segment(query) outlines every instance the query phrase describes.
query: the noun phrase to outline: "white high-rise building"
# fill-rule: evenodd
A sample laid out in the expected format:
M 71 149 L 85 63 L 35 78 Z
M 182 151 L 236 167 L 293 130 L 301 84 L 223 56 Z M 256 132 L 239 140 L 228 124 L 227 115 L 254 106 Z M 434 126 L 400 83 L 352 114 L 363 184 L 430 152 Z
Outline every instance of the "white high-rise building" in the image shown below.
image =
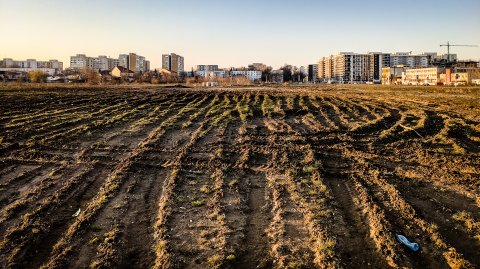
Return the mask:
M 394 67 L 397 66 L 402 65 L 406 67 L 416 68 L 423 67 L 428 67 L 433 59 L 435 56 L 436 58 L 436 53 L 429 53 L 419 54 L 415 55 L 410 52 L 398 52 L 390 55 L 391 60 L 390 67 Z

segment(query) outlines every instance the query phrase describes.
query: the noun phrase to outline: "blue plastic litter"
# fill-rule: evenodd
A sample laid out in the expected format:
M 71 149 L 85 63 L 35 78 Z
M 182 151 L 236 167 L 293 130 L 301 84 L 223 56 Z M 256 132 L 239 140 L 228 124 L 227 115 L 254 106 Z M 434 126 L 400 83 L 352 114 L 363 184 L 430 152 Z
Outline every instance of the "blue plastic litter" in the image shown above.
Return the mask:
M 410 242 L 406 237 L 402 235 L 396 234 L 395 236 L 397 240 L 409 248 L 413 251 L 418 251 L 420 249 L 420 245 L 418 243 Z

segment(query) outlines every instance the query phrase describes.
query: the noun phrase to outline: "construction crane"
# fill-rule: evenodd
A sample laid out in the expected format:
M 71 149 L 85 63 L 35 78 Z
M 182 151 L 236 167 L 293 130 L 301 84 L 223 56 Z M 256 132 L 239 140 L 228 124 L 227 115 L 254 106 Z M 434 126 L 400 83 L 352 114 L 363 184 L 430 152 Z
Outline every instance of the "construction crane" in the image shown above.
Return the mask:
M 439 46 L 442 47 L 447 47 L 447 61 L 449 64 L 450 60 L 450 47 L 479 47 L 476 45 L 458 45 L 450 44 L 449 40 L 447 43 L 448 44 L 443 44 Z

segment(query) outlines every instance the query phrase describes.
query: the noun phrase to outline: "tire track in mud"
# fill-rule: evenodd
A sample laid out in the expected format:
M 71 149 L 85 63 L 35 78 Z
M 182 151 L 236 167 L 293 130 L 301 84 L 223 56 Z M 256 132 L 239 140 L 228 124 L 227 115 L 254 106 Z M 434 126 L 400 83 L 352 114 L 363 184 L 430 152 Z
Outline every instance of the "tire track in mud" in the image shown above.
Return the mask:
M 470 236 L 462 229 L 458 227 L 454 220 L 454 215 L 460 212 L 467 212 L 473 215 L 475 219 L 480 219 L 480 211 L 479 207 L 475 206 L 475 201 L 468 202 L 469 199 L 452 192 L 446 190 L 442 191 L 433 187 L 422 184 L 415 184 L 407 185 L 404 181 L 399 178 L 387 178 L 393 176 L 385 176 L 388 182 L 393 184 L 418 213 L 419 217 L 423 218 L 430 223 L 438 226 L 438 231 L 445 239 L 446 243 L 452 246 L 456 249 L 469 261 L 476 267 L 480 267 L 480 259 L 477 248 L 471 246 L 479 246 L 478 240 Z
M 454 247 L 456 251 L 462 254 L 467 261 L 471 262 L 474 266 L 478 266 L 479 260 L 475 250 L 471 246 L 476 244 L 476 240 L 461 229 L 456 226 L 453 220 L 455 214 L 459 212 L 468 212 L 478 219 L 480 215 L 479 207 L 475 204 L 475 200 L 450 190 L 448 186 L 436 186 L 430 182 L 422 180 L 401 177 L 405 173 L 389 172 L 388 167 L 391 165 L 386 165 L 384 157 L 378 161 L 361 153 L 357 157 L 368 161 L 371 170 L 378 171 L 382 181 L 377 184 L 385 185 L 384 181 L 389 185 L 391 189 L 398 192 L 399 197 L 405 200 L 405 204 L 412 207 L 421 225 L 423 221 L 432 226 L 432 231 L 427 230 L 425 233 L 433 233 L 434 238 L 438 232 L 441 238 L 432 240 L 435 244 L 433 248 L 445 249 L 445 245 Z M 407 209 L 403 211 L 410 212 Z M 457 259 L 461 260 L 461 256 Z
M 100 212 L 94 212 L 87 216 L 90 222 L 94 223 L 97 221 L 101 223 L 102 217 L 110 213 L 108 209 L 116 206 L 111 203 L 112 199 L 119 201 L 125 196 L 125 190 L 132 189 L 135 185 L 131 182 L 135 179 L 128 177 L 128 172 L 143 155 L 148 150 L 150 146 L 155 145 L 156 141 L 165 137 L 176 123 L 185 117 L 184 113 L 193 113 L 195 107 L 203 104 L 198 102 L 201 98 L 191 98 L 189 103 L 167 112 L 167 115 L 148 135 L 135 150 L 133 155 L 128 156 L 127 160 L 122 162 L 113 173 L 108 176 L 109 179 L 119 180 L 118 183 L 104 182 L 100 192 L 94 199 L 89 202 L 93 208 Z M 97 229 L 91 225 L 89 227 L 79 226 L 86 220 L 79 220 L 81 222 L 73 223 L 64 235 L 56 244 L 50 260 L 47 264 L 48 267 L 54 267 L 68 263 L 65 256 L 78 255 L 78 253 L 72 252 L 71 247 L 67 247 L 65 251 L 59 252 L 57 249 L 59 244 L 63 245 L 65 236 L 70 237 L 75 236 L 74 232 L 80 235 L 92 233 Z M 99 260 L 93 260 L 90 265 L 95 267 L 109 264 L 116 261 L 117 256 L 113 255 L 117 251 L 109 252 L 113 248 L 108 244 L 100 244 L 99 249 Z M 121 232 L 115 224 L 112 229 L 117 232 L 113 234 L 104 234 L 105 238 L 115 242 L 120 237 Z M 105 194 L 101 195 L 102 190 L 107 192 L 115 192 L 114 196 Z M 107 205 L 98 209 L 97 202 Z M 121 206 L 128 206 L 129 204 L 122 203 Z M 104 218 L 108 221 L 102 224 L 109 223 L 110 219 Z M 152 186 L 149 180 L 147 185 Z M 110 255 L 104 255 L 106 251 Z M 105 202 L 103 197 L 108 198 Z M 72 230 L 72 227 L 79 231 Z M 90 209 L 87 207 L 86 212 Z M 87 239 L 83 236 L 83 240 Z M 85 259 L 93 259 L 93 257 Z M 121 207 L 116 208 L 121 210 Z M 82 213 L 79 217 L 81 219 Z M 118 191 L 114 190 L 118 188 Z
M 348 153 L 358 165 L 359 176 L 357 178 L 361 183 L 367 187 L 372 196 L 377 201 L 377 205 L 382 208 L 392 225 L 392 233 L 406 234 L 407 237 L 416 238 L 422 246 L 421 253 L 425 253 L 425 259 L 407 251 L 405 253 L 415 265 L 424 267 L 435 268 L 450 266 L 458 266 L 471 267 L 470 261 L 464 259 L 458 251 L 446 243 L 441 234 L 439 234 L 437 226 L 432 225 L 419 216 L 413 207 L 401 196 L 399 191 L 392 185 L 386 182 L 375 168 L 370 166 L 363 160 L 354 153 Z
M 188 137 L 195 131 L 193 127 L 175 129 L 172 125 L 159 140 L 150 142 L 150 149 L 146 153 L 154 151 L 160 153 L 163 158 L 151 159 L 148 154 L 141 154 L 135 159 L 125 175 L 125 181 L 119 192 L 99 214 L 94 221 L 93 227 L 103 227 L 101 231 L 89 230 L 85 236 L 85 240 L 94 241 L 98 238 L 112 239 L 108 242 L 85 244 L 76 255 L 82 258 L 76 261 L 73 267 L 84 267 L 89 265 L 94 267 L 111 266 L 122 268 L 142 268 L 151 267 L 154 262 L 154 252 L 153 225 L 155 221 L 155 214 L 158 210 L 158 201 L 163 193 L 163 187 L 165 180 L 172 170 L 167 163 L 172 156 L 163 156 L 162 152 L 171 151 L 181 154 Z M 212 105 L 208 103 L 211 97 L 196 99 L 196 106 L 203 105 L 202 109 Z M 196 111 L 192 110 L 186 114 L 182 115 L 174 125 L 178 125 Z M 103 233 L 102 231 L 111 231 L 115 229 L 115 234 L 110 238 L 108 233 Z
M 78 166 L 84 163 L 98 163 L 98 154 L 102 150 L 98 147 L 105 142 L 103 137 L 108 134 L 116 133 L 119 129 L 114 129 L 101 136 L 92 138 L 90 142 L 83 142 L 82 145 L 83 150 L 72 155 L 76 157 L 71 160 L 62 161 L 63 165 L 59 168 L 55 168 L 54 170 L 48 170 L 52 166 L 48 166 L 41 172 L 44 176 L 40 177 L 32 177 L 32 184 L 36 184 L 25 189 L 32 189 L 20 194 L 14 202 L 8 205 L 5 213 L 9 213 L 5 217 L 11 218 L 11 212 L 15 212 L 17 214 L 24 212 L 30 209 L 30 203 L 34 206 L 38 199 L 43 199 L 42 196 L 49 196 L 68 183 L 60 180 L 59 179 L 63 177 L 75 177 L 76 171 L 81 171 L 81 167 Z M 140 143 L 141 135 L 140 133 L 137 140 L 129 136 L 124 136 L 124 140 L 129 141 L 130 144 Z M 113 159 L 111 161 L 107 161 L 104 165 L 104 170 L 112 169 Z M 121 156 L 128 153 L 128 151 L 124 151 L 120 154 L 117 153 L 116 157 L 121 159 Z M 106 153 L 112 153 L 112 149 L 107 149 Z M 154 127 L 149 127 L 144 132 L 149 130 Z M 74 146 L 71 151 L 77 150 Z M 70 191 L 70 187 L 66 189 Z M 18 188 L 21 190 L 26 188 Z
M 154 89 L 147 94 L 134 91 L 124 95 L 111 93 L 70 95 L 49 101 L 42 97 L 26 96 L 33 108 L 25 110 L 21 102 L 12 99 L 0 121 L 14 128 L 30 122 L 39 125 L 50 121 L 53 128 L 63 121 L 65 112 L 80 112 L 82 108 L 72 109 L 69 104 L 78 104 L 91 112 L 110 107 L 106 97 L 112 97 L 121 109 L 114 112 L 113 102 L 108 112 L 93 119 L 104 122 L 125 110 L 131 114 L 109 125 L 92 129 L 92 136 L 63 143 L 50 141 L 57 133 L 44 134 L 46 142 L 31 148 L 31 153 L 8 142 L 0 148 L 0 203 L 4 216 L 0 230 L 0 267 L 13 268 L 63 267 L 170 268 L 185 266 L 193 268 L 266 268 L 277 267 L 372 268 L 405 267 L 414 268 L 479 267 L 477 231 L 468 231 L 467 226 L 479 220 L 478 165 L 476 145 L 479 137 L 475 119 L 467 110 L 449 111 L 447 106 L 429 104 L 437 101 L 424 94 L 411 101 L 407 97 L 387 99 L 382 91 L 373 96 L 352 92 L 287 92 L 248 89 L 244 92 L 224 91 L 194 92 L 190 90 L 157 95 Z M 403 248 L 394 238 L 394 233 L 402 233 L 423 246 L 417 254 Z M 190 103 L 204 101 L 198 108 L 176 115 Z M 149 103 L 143 108 L 122 103 L 122 99 Z M 55 113 L 51 120 L 42 114 L 48 111 Z M 72 217 L 79 207 L 82 211 L 78 217 Z M 71 134 L 82 135 L 82 130 Z
M 69 202 L 70 203 L 68 198 L 66 198 L 70 196 L 65 197 L 71 190 L 78 190 L 80 194 L 85 192 L 81 190 L 90 191 L 87 189 L 83 189 L 86 187 L 96 186 L 94 189 L 90 189 L 91 193 L 85 196 L 86 200 L 82 200 L 86 202 L 94 196 L 98 191 L 103 181 L 101 181 L 109 176 L 107 171 L 110 170 L 107 165 L 106 169 L 101 170 L 97 171 L 98 177 L 91 176 L 88 178 L 93 179 L 89 184 L 83 184 L 83 188 L 80 184 L 80 189 L 76 189 L 75 185 L 79 183 L 78 178 L 65 185 L 65 191 L 58 193 L 63 197 L 62 201 L 64 205 L 65 203 L 71 212 L 70 211 L 70 215 L 74 213 L 76 209 L 68 207 Z M 45 245 L 46 249 L 49 249 L 48 245 L 52 246 L 55 241 L 55 236 L 54 238 L 53 234 L 56 234 L 58 238 L 67 228 L 71 221 L 67 221 L 69 222 L 64 223 L 58 227 L 51 227 L 55 231 L 51 231 L 52 235 L 45 239 L 46 240 Z M 68 215 L 60 215 L 53 219 L 57 219 L 52 221 L 53 223 L 58 222 L 67 218 L 68 220 Z M 75 195 L 69 197 L 73 203 L 78 205 L 79 201 L 76 201 L 79 197 Z M 173 114 L 176 110 L 173 109 L 166 114 L 168 115 Z M 48 255 L 44 255 L 46 256 L 38 257 L 44 259 L 48 257 Z M 27 249 L 32 249 L 33 245 L 29 245 Z M 48 209 L 48 199 L 47 203 L 45 208 Z M 31 225 L 26 225 L 24 229 Z M 16 247 L 19 248 L 20 246 Z M 18 253 L 18 251 L 15 252 Z
M 370 230 L 366 224 L 367 221 L 354 201 L 355 196 L 350 187 L 351 183 L 348 176 L 349 167 L 348 160 L 342 159 L 342 155 L 338 152 L 324 153 L 320 154 L 320 152 L 329 152 L 325 149 L 317 149 L 317 154 L 319 154 L 323 164 L 323 170 L 322 174 L 328 187 L 331 191 L 335 202 L 335 223 L 333 228 L 333 232 L 337 237 L 337 247 L 342 265 L 346 268 L 387 268 L 389 267 L 380 253 L 377 252 L 373 241 L 370 237 Z
M 267 177 L 266 172 L 268 168 L 268 163 L 271 158 L 267 141 L 262 140 L 268 132 L 262 118 L 263 114 L 259 104 L 257 107 L 254 102 L 250 107 L 254 118 L 245 123 L 241 136 L 237 140 L 241 148 L 241 155 L 235 166 L 239 172 L 241 181 L 239 185 L 244 187 L 245 201 L 245 227 L 242 244 L 244 247 L 240 248 L 240 254 L 236 262 L 234 263 L 233 268 L 266 268 L 270 267 L 272 262 L 269 253 L 269 244 L 267 232 L 271 218 L 270 210 L 271 206 L 270 198 L 271 194 L 267 190 Z M 261 104 L 263 103 L 264 97 L 262 94 L 262 100 Z
M 273 266 L 282 268 L 287 267 L 312 267 L 315 262 L 319 264 L 327 264 L 327 258 L 323 259 L 321 252 L 317 247 L 319 242 L 317 236 L 319 231 L 312 227 L 306 222 L 312 222 L 311 217 L 304 206 L 302 206 L 302 199 L 298 198 L 299 194 L 297 188 L 296 175 L 292 174 L 291 170 L 296 170 L 299 165 L 299 160 L 308 159 L 307 153 L 298 153 L 297 147 L 303 148 L 299 152 L 304 151 L 304 140 L 299 138 L 301 136 L 300 132 L 307 134 L 308 127 L 300 127 L 296 132 L 293 127 L 297 121 L 294 117 L 288 117 L 284 120 L 280 117 L 273 116 L 272 118 L 264 118 L 266 125 L 270 122 L 274 122 L 274 127 L 278 120 L 286 127 L 287 132 L 269 128 L 267 140 L 272 154 L 268 164 L 267 181 L 267 185 L 271 192 L 273 218 L 269 228 L 269 235 L 271 247 L 272 258 L 274 258 Z M 306 108 L 303 98 L 295 98 L 289 106 L 293 106 L 293 110 L 301 110 Z
M 154 268 L 175 268 L 185 266 L 203 268 L 207 263 L 211 266 L 221 263 L 225 246 L 225 230 L 224 219 L 219 208 L 222 188 L 224 178 L 222 168 L 218 167 L 218 159 L 223 151 L 221 144 L 225 127 L 231 120 L 231 114 L 235 109 L 228 96 L 223 96 L 222 102 L 208 110 L 196 129 L 185 148 L 172 164 L 175 167 L 165 184 L 164 193 L 160 199 L 157 220 L 155 224 L 155 240 L 156 257 Z M 202 148 L 208 147 L 211 151 L 212 145 L 215 150 L 213 155 L 204 156 Z M 198 163 L 205 162 L 205 157 L 207 157 L 208 166 L 197 167 Z M 195 158 L 204 159 L 199 162 L 191 162 Z M 185 212 L 189 212 L 189 220 L 185 220 Z M 202 196 L 211 192 L 212 196 L 208 198 Z

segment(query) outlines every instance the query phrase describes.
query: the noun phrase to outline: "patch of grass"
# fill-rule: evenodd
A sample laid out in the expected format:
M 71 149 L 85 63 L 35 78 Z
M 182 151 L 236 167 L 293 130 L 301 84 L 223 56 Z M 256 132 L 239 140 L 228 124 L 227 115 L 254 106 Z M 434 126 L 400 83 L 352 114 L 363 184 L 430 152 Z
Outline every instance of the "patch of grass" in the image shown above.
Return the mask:
M 201 192 L 205 194 L 209 194 L 210 192 L 210 188 L 209 190 L 208 186 L 205 185 L 203 186 L 198 190 Z
M 455 153 L 459 155 L 464 155 L 466 154 L 466 150 L 462 147 L 455 143 L 452 145 L 453 147 L 454 154 Z
M 97 268 L 101 266 L 101 261 L 97 260 L 93 261 L 91 264 L 90 262 L 89 268 Z
M 479 240 L 480 240 L 480 222 L 475 221 L 472 217 L 470 213 L 466 211 L 462 211 L 453 215 L 452 218 L 453 220 L 462 224 L 465 230 L 469 233 L 475 238 Z
M 212 268 L 219 268 L 222 264 L 222 256 L 218 254 L 217 254 L 213 256 L 209 258 L 208 257 L 208 262 Z
M 88 243 L 92 245 L 98 242 L 99 240 L 100 239 L 96 236 L 92 238 Z
M 304 172 L 308 174 L 313 174 L 311 173 L 315 172 L 316 168 L 313 166 L 307 166 L 303 168 L 303 172 Z
M 185 202 L 187 199 L 187 197 L 183 195 L 175 195 L 173 198 L 174 202 L 179 203 Z
M 323 253 L 328 257 L 333 256 L 334 252 L 334 248 L 336 244 L 335 241 L 331 240 L 327 240 L 322 246 L 321 244 L 319 251 Z
M 102 230 L 102 228 L 98 226 L 94 225 L 92 225 L 91 228 L 94 232 L 98 232 Z
M 192 202 L 191 201 L 191 205 L 194 207 L 199 207 L 203 205 L 203 201 L 197 200 L 196 200 Z

